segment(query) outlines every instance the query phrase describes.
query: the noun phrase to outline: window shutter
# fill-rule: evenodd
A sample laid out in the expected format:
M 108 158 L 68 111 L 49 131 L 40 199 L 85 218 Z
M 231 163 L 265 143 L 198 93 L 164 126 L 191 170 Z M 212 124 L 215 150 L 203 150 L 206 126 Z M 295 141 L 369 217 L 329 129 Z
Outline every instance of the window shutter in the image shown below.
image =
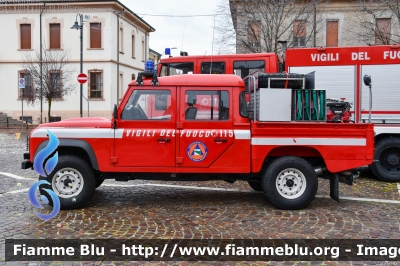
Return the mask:
M 134 59 L 135 55 L 135 37 L 136 36 L 132 35 L 132 56 Z
M 376 19 L 375 39 L 375 44 L 377 45 L 386 44 L 390 44 L 391 26 L 391 19 L 389 18 L 380 18 Z
M 298 46 L 305 46 L 306 44 L 306 24 L 304 20 L 295 20 L 293 23 L 293 44 L 295 47 Z
M 61 48 L 60 39 L 60 24 L 50 24 L 50 49 L 59 49 Z
M 251 43 L 259 43 L 260 39 L 261 31 L 261 22 L 257 20 L 258 21 L 253 21 L 249 22 L 248 27 L 248 42 Z
M 20 24 L 21 42 L 21 49 L 31 49 L 31 24 Z
M 337 47 L 338 45 L 338 21 L 327 21 L 326 24 L 326 46 L 329 47 Z
M 306 37 L 306 25 L 305 21 L 301 20 L 295 20 L 293 26 L 293 36 L 296 37 Z
M 102 48 L 101 45 L 101 23 L 90 23 L 90 48 Z

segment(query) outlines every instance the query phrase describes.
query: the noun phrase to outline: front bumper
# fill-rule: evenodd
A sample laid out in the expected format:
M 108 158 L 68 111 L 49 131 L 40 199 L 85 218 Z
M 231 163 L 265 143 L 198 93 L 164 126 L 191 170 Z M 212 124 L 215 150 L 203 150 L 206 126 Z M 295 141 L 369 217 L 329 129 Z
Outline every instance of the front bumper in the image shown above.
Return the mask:
M 29 161 L 23 161 L 21 165 L 21 169 L 26 169 L 31 168 L 33 167 L 33 163 Z
M 23 154 L 23 158 L 24 160 L 21 165 L 21 168 L 24 169 L 32 168 L 33 167 L 33 163 L 29 161 L 30 157 L 30 156 L 29 152 L 27 152 Z

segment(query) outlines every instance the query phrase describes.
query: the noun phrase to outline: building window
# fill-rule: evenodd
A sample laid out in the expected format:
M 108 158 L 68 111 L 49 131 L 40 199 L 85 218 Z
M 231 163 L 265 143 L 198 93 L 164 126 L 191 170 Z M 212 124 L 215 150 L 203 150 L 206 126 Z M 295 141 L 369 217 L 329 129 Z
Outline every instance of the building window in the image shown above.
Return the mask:
M 250 21 L 248 25 L 248 41 L 249 45 L 253 47 L 257 47 L 260 45 L 261 27 L 261 23 L 258 19 L 257 21 Z
M 22 70 L 24 71 L 19 71 L 19 78 L 24 78 L 25 84 L 25 89 L 19 88 L 18 91 L 18 99 L 22 99 L 22 97 L 25 99 L 32 99 L 34 95 L 33 86 L 32 76 L 28 70 Z
M 52 93 L 52 98 L 62 98 L 62 87 L 61 76 L 61 72 L 59 71 L 50 71 L 49 74 L 50 82 L 50 86 Z
M 102 80 L 103 76 L 103 71 L 99 70 L 93 70 L 89 71 L 89 82 L 88 86 L 89 90 L 89 98 L 94 99 L 102 99 L 103 97 L 102 93 L 103 91 L 103 84 Z
M 123 33 L 123 29 L 121 26 L 119 36 L 119 52 L 122 53 L 124 52 L 123 47 L 123 40 L 124 42 Z
M 56 24 L 50 24 L 50 49 L 61 49 L 61 39 L 60 28 L 60 24 L 58 23 Z
M 326 21 L 326 46 L 329 47 L 337 47 L 338 45 L 338 21 Z
M 102 48 L 101 41 L 101 23 L 90 23 L 90 48 Z
M 143 38 L 142 40 L 142 60 L 144 63 L 145 59 L 145 43 Z
M 377 20 L 376 18 L 375 38 L 375 45 L 386 45 L 390 44 L 391 32 L 391 18 L 378 18 Z
M 20 45 L 21 49 L 31 49 L 31 24 L 20 24 L 20 41 L 21 41 Z
M 135 37 L 136 36 L 132 35 L 132 58 L 135 58 Z
M 306 22 L 303 20 L 295 20 L 293 24 L 293 46 L 296 47 L 304 47 L 306 44 Z

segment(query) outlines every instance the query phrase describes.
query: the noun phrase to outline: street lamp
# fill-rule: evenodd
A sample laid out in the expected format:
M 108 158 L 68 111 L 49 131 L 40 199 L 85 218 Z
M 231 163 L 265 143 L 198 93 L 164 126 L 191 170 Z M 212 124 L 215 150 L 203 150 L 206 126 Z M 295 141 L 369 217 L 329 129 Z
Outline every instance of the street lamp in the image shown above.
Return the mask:
M 76 16 L 76 20 L 74 24 L 71 28 L 72 29 L 80 29 L 80 73 L 83 73 L 83 15 L 78 13 Z M 81 82 L 80 87 L 80 117 L 82 117 L 82 107 L 83 89 L 83 85 Z M 77 20 L 78 15 L 80 18 L 80 26 L 78 23 L 78 18 Z

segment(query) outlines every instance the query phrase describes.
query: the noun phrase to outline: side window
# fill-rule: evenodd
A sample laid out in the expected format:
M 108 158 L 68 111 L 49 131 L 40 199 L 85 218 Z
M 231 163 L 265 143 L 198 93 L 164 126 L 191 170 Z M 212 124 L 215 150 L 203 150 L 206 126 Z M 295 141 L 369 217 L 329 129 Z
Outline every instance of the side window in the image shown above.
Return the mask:
M 223 62 L 203 62 L 201 65 L 201 74 L 225 74 L 225 63 Z M 210 70 L 211 68 L 211 72 Z
M 170 91 L 164 90 L 135 90 L 130 97 L 121 115 L 121 120 L 171 120 L 171 95 Z
M 187 63 L 178 63 L 162 64 L 160 74 L 160 76 L 169 76 L 187 74 L 193 74 L 194 72 L 194 63 L 190 62 L 185 62 Z
M 203 91 L 192 90 L 186 91 L 185 100 L 186 105 L 185 114 L 185 120 L 229 120 L 229 92 L 227 91 L 216 90 L 212 91 Z
M 265 61 L 263 60 L 258 60 L 252 61 L 249 60 L 245 61 L 235 61 L 234 64 L 234 74 L 238 75 L 239 76 L 243 79 L 250 74 L 256 71 L 265 72 Z

